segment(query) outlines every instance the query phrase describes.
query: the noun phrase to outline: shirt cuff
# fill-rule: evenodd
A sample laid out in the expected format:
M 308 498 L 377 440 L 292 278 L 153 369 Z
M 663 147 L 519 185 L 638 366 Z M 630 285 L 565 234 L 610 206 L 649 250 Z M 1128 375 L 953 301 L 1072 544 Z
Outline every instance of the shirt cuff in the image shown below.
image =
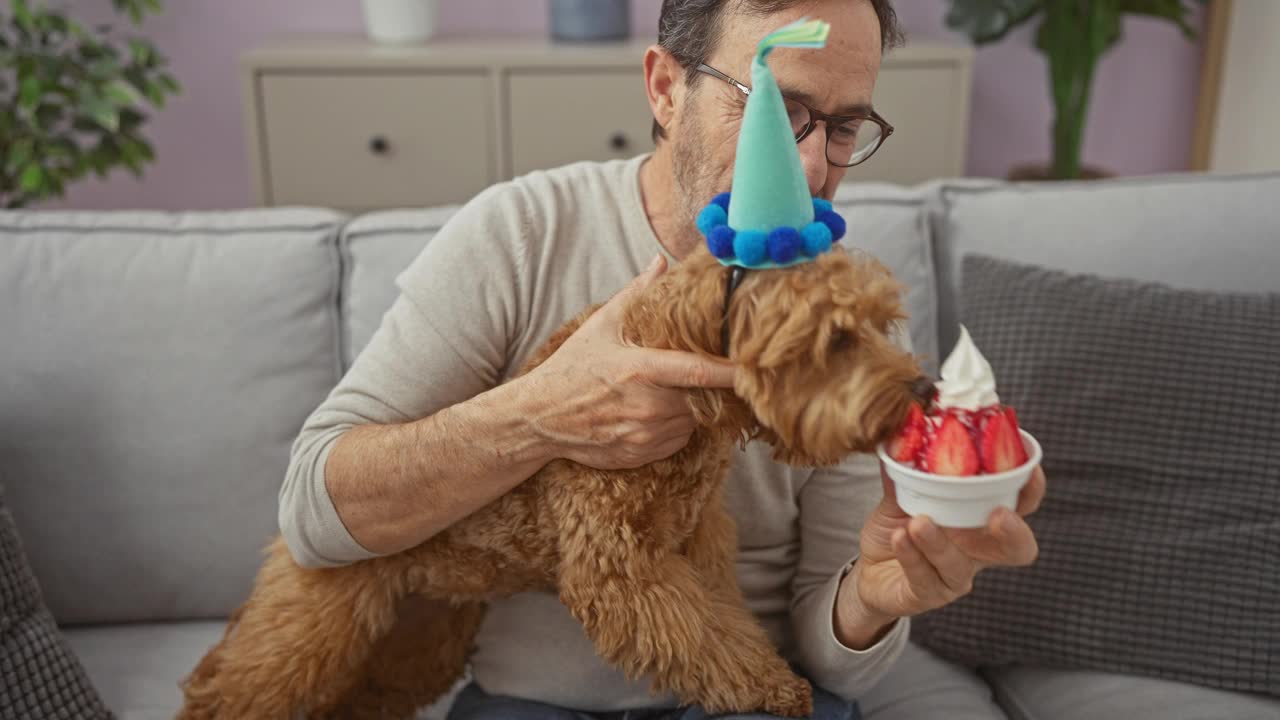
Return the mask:
M 885 652 L 896 644 L 896 650 L 892 651 L 895 658 L 907 641 L 909 618 L 896 618 L 889 630 L 881 638 L 866 649 L 860 650 L 850 648 L 841 642 L 835 632 L 835 612 L 840 588 L 847 575 L 849 575 L 858 556 L 854 556 L 835 576 L 827 589 L 829 596 L 822 606 L 828 609 L 828 632 L 830 643 L 843 653 L 855 656 L 863 656 L 876 653 Z M 850 587 L 849 591 L 856 592 L 856 587 Z

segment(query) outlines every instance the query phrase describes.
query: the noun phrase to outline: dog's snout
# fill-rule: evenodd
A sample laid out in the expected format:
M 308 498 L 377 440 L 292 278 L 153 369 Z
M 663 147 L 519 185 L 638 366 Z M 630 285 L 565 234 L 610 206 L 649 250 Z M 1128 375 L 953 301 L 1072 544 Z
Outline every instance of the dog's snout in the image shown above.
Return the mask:
M 912 380 L 910 390 L 913 396 L 926 406 L 932 402 L 935 391 L 935 382 L 927 376 L 922 375 Z

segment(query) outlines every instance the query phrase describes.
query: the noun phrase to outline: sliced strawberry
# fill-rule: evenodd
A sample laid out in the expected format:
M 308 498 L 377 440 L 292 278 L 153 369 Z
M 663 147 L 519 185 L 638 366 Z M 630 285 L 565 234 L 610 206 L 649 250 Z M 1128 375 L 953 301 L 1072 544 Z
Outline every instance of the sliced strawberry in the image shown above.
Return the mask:
M 978 473 L 980 466 L 979 454 L 965 425 L 955 415 L 947 415 L 943 420 L 931 442 L 925 451 L 923 464 L 926 471 L 941 475 L 956 476 L 966 476 Z
M 1015 410 L 1010 406 L 1003 406 L 1003 412 L 1012 425 L 1016 434 L 1020 428 Z
M 927 423 L 922 410 L 918 405 L 912 404 L 908 412 L 902 431 L 890 441 L 888 448 L 891 457 L 899 462 L 906 463 L 911 463 L 924 447 Z
M 1028 458 L 1017 428 L 1016 415 L 1010 410 L 992 415 L 982 429 L 979 445 L 983 471 L 989 473 L 1001 472 L 1015 468 L 1026 462 Z

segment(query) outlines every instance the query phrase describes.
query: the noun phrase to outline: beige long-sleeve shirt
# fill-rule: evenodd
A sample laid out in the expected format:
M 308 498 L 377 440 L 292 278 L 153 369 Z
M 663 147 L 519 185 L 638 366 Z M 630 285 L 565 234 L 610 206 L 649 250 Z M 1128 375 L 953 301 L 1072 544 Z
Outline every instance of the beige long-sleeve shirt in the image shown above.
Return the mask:
M 458 212 L 397 280 L 401 294 L 352 368 L 305 424 L 294 445 L 289 470 L 280 493 L 279 524 L 293 555 L 304 566 L 331 566 L 371 558 L 344 527 L 325 488 L 324 467 L 329 450 L 341 433 L 358 424 L 403 422 L 418 419 L 476 395 L 507 379 L 558 327 L 589 304 L 604 300 L 640 273 L 661 247 L 643 210 L 639 182 L 644 155 L 628 161 L 577 164 L 524 177 L 486 190 Z M 725 497 L 739 529 L 738 577 L 747 602 L 783 653 L 822 687 L 853 700 L 875 682 L 900 654 L 909 632 L 903 619 L 877 644 L 862 652 L 841 646 L 833 631 L 833 608 L 842 568 L 856 555 L 860 526 L 881 496 L 878 464 L 872 456 L 855 456 L 839 467 L 819 470 L 796 469 L 772 462 L 768 448 L 757 442 L 733 456 Z M 473 677 L 485 690 L 593 712 L 674 705 L 673 697 L 650 697 L 647 684 L 631 682 L 599 659 L 582 629 L 552 593 L 526 593 L 493 603 L 482 627 L 472 662 Z

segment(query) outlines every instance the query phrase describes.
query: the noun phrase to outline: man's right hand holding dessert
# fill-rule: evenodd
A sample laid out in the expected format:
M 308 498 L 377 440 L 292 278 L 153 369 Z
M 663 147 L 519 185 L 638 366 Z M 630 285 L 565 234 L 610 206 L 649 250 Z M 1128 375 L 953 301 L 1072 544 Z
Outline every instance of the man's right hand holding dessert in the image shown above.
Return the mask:
M 1026 435 L 1036 457 L 1031 457 L 1013 410 L 999 403 L 992 370 L 963 328 L 959 343 L 943 365 L 934 408 L 912 411 L 901 434 L 885 447 L 886 461 L 954 483 L 983 482 L 985 474 L 996 480 L 1026 473 L 1016 494 L 1016 506 L 995 505 L 982 527 L 941 527 L 927 514 L 910 515 L 899 505 L 897 487 L 882 464 L 883 498 L 861 530 L 860 555 L 851 572 L 852 582 L 842 583 L 835 607 L 837 636 L 841 627 L 867 627 L 871 618 L 885 631 L 897 619 L 941 607 L 970 592 L 976 574 L 989 566 L 1028 566 L 1038 556 L 1038 544 L 1024 517 L 1037 510 L 1044 496 L 1047 481 L 1038 463 L 1039 447 Z M 839 638 L 852 648 L 866 647 L 877 638 Z

